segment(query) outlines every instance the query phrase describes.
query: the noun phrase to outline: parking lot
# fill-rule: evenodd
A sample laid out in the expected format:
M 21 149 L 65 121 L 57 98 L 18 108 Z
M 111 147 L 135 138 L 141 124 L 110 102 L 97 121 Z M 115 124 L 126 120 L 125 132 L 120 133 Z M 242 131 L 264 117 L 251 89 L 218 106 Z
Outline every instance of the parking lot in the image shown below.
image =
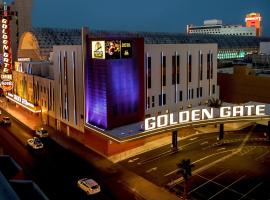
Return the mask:
M 188 195 L 190 199 L 203 200 L 213 199 L 214 200 L 232 200 L 237 199 L 270 200 L 270 190 L 268 190 L 270 183 L 270 143 L 265 134 L 265 127 L 259 126 L 253 126 L 241 131 L 225 133 L 225 138 L 221 141 L 216 141 L 216 134 L 210 134 L 198 135 L 188 139 L 180 141 L 179 146 L 181 147 L 179 151 L 175 153 L 165 153 L 170 151 L 170 146 L 163 147 L 134 157 L 121 162 L 126 167 L 145 178 L 161 187 L 165 188 L 179 197 L 183 196 L 184 185 L 183 178 L 175 172 L 179 169 L 175 166 L 183 159 L 189 158 L 194 164 L 193 173 L 188 183 Z
M 256 144 L 245 146 L 241 151 L 230 158 L 218 163 L 211 167 L 198 173 L 194 173 L 188 184 L 188 193 L 191 199 L 195 199 L 202 200 L 206 199 L 221 200 L 247 199 L 266 200 L 270 199 L 270 193 L 269 189 L 270 183 L 270 175 L 269 171 L 270 161 L 270 148 L 262 142 L 257 141 Z M 178 194 L 182 194 L 184 182 L 175 185 L 171 190 Z

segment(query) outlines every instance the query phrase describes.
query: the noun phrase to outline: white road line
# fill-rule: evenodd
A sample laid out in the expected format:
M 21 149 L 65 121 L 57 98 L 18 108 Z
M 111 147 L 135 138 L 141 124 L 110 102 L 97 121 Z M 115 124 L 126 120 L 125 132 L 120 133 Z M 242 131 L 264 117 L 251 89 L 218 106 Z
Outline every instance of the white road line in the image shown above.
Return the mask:
M 242 142 L 240 146 L 235 150 L 234 148 L 232 151 L 232 153 L 221 158 L 203 166 L 193 171 L 194 174 L 199 173 L 206 170 L 211 167 L 221 162 L 226 160 L 239 153 L 243 148 L 248 140 L 251 136 L 253 129 L 254 131 L 255 126 L 254 125 L 245 137 L 245 138 Z M 180 177 L 168 183 L 167 185 L 171 187 L 176 185 L 176 184 L 180 183 L 184 180 L 183 177 Z M 221 153 L 223 153 L 222 151 Z
M 255 159 L 256 161 L 262 158 L 270 152 L 268 151 L 266 152 L 265 152 L 260 156 Z
M 242 176 L 232 183 L 218 192 L 212 196 L 207 200 L 209 200 L 213 198 L 224 191 L 224 190 L 229 189 L 229 187 L 236 183 L 245 177 L 247 175 L 244 175 Z
M 206 141 L 202 143 L 199 145 L 203 145 L 208 144 L 208 141 Z
M 243 194 L 233 189 L 228 188 L 226 189 L 232 192 L 236 193 L 242 196 Z M 227 187 L 213 180 L 211 180 L 211 182 L 217 185 L 223 187 L 221 188 L 225 188 Z M 198 176 L 208 181 L 210 180 L 198 174 L 195 174 Z
M 229 171 L 231 170 L 229 169 L 228 169 L 224 171 L 211 179 L 210 179 L 204 183 L 195 188 L 188 193 L 189 194 L 193 192 L 202 187 L 208 183 L 219 177 L 223 175 Z
M 154 167 L 149 169 L 145 172 L 147 173 L 151 173 L 150 172 L 158 170 L 157 169 L 157 167 Z
M 216 150 L 218 151 L 226 150 L 226 149 L 224 146 L 223 148 L 220 148 Z
M 198 139 L 198 137 L 194 137 L 196 138 L 191 138 L 188 140 L 192 141 Z
M 264 183 L 262 182 L 261 182 L 258 184 L 250 190 L 244 195 L 240 198 L 237 200 L 240 200 L 247 196 L 247 195 L 253 191 L 261 185 Z
M 136 157 L 138 158 L 130 159 L 129 158 L 128 163 L 132 163 L 141 158 Z
M 209 155 L 206 156 L 193 162 L 192 164 L 195 164 L 199 162 L 209 158 L 217 155 L 220 154 L 228 152 L 230 152 L 235 151 L 233 149 L 231 150 L 229 150 L 221 152 L 216 153 Z M 164 175 L 165 177 L 175 173 L 179 170 L 177 169 L 174 170 Z

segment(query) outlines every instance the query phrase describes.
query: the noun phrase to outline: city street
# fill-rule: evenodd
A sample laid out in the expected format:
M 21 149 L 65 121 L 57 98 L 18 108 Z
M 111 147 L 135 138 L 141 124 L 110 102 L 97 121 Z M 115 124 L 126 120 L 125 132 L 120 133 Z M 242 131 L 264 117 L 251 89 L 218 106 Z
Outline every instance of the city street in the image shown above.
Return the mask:
M 43 140 L 45 148 L 40 150 L 34 150 L 27 146 L 26 145 L 27 138 L 32 138 L 33 132 L 27 129 L 13 120 L 11 127 L 0 127 L 0 145 L 3 149 L 4 153 L 10 155 L 21 165 L 24 170 L 26 177 L 33 179 L 50 199 L 97 199 L 106 200 L 113 199 L 110 194 L 110 193 L 106 188 L 97 172 L 86 162 L 60 146 L 50 139 Z M 90 196 L 87 196 L 85 192 L 81 191 L 77 186 L 77 180 L 84 177 L 94 178 L 101 186 L 101 193 Z M 16 137 L 12 135 L 16 133 Z M 25 143 L 21 142 L 25 140 Z
M 270 165 L 270 146 L 264 134 L 265 127 L 259 126 L 252 126 L 242 131 L 232 132 L 227 132 L 223 141 L 217 141 L 217 133 L 199 135 L 183 140 L 179 142 L 179 152 L 172 152 L 169 145 L 134 157 L 121 162 L 121 164 L 129 169 L 160 186 L 166 188 L 177 195 L 182 195 L 183 191 L 184 182 L 181 176 L 177 174 L 177 164 L 183 159 L 190 159 L 195 166 L 192 170 L 193 174 L 188 183 L 188 193 L 191 198 L 200 200 L 209 199 L 257 199 L 261 200 L 270 198 L 270 193 L 267 189 L 270 184 L 270 175 L 268 169 Z

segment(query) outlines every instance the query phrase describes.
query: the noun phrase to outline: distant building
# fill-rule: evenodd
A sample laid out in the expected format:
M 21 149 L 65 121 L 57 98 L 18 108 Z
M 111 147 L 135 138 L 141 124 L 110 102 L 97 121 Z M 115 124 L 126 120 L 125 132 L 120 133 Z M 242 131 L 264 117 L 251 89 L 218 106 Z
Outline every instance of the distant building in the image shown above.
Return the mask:
M 202 26 L 187 25 L 187 34 L 207 34 L 222 35 L 226 35 L 245 36 L 256 36 L 256 28 L 254 27 L 244 27 L 241 25 L 224 25 L 222 24 L 222 20 L 212 19 L 214 20 L 206 20 L 204 21 L 204 25 Z
M 256 30 L 256 36 L 262 36 L 262 29 L 261 25 L 262 17 L 260 13 L 250 13 L 248 14 L 247 14 L 245 19 L 246 25 L 246 27 L 250 27 L 248 28 L 254 27 Z
M 270 42 L 260 42 L 260 53 L 263 54 L 270 55 Z
M 218 73 L 218 84 L 220 88 L 220 99 L 226 102 L 233 103 L 243 103 L 251 101 L 265 103 L 270 103 L 270 92 L 266 92 L 270 90 L 270 74 L 262 73 L 257 73 L 256 70 L 250 68 L 245 66 L 235 66 L 233 74 L 225 73 Z
M 10 19 L 9 23 L 10 27 L 9 28 L 11 40 L 10 39 L 11 45 L 13 62 L 17 59 L 17 51 L 19 43 L 19 40 L 22 34 L 27 31 L 30 31 L 32 27 L 32 0 L 15 0 L 10 4 L 8 6 L 9 13 Z M 1 50 L 0 53 L 2 56 L 2 38 L 1 36 L 0 46 Z M 3 9 L 3 1 L 0 1 L 0 7 L 2 11 Z

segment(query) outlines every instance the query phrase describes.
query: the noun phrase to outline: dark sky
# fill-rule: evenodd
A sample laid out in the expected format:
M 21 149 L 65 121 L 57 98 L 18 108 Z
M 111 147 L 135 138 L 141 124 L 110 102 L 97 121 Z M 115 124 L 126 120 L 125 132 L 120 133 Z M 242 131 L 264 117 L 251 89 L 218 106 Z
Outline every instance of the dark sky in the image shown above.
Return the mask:
M 106 0 L 34 0 L 33 13 L 33 25 L 43 27 L 62 27 L 77 28 L 83 26 L 88 26 L 93 29 L 114 30 L 143 31 L 180 32 L 184 32 L 187 24 L 201 25 L 205 19 L 222 19 L 225 24 L 244 24 L 244 18 L 247 13 L 252 12 L 260 12 L 263 17 L 264 36 L 270 36 L 270 0 L 116 0 L 112 1 Z

